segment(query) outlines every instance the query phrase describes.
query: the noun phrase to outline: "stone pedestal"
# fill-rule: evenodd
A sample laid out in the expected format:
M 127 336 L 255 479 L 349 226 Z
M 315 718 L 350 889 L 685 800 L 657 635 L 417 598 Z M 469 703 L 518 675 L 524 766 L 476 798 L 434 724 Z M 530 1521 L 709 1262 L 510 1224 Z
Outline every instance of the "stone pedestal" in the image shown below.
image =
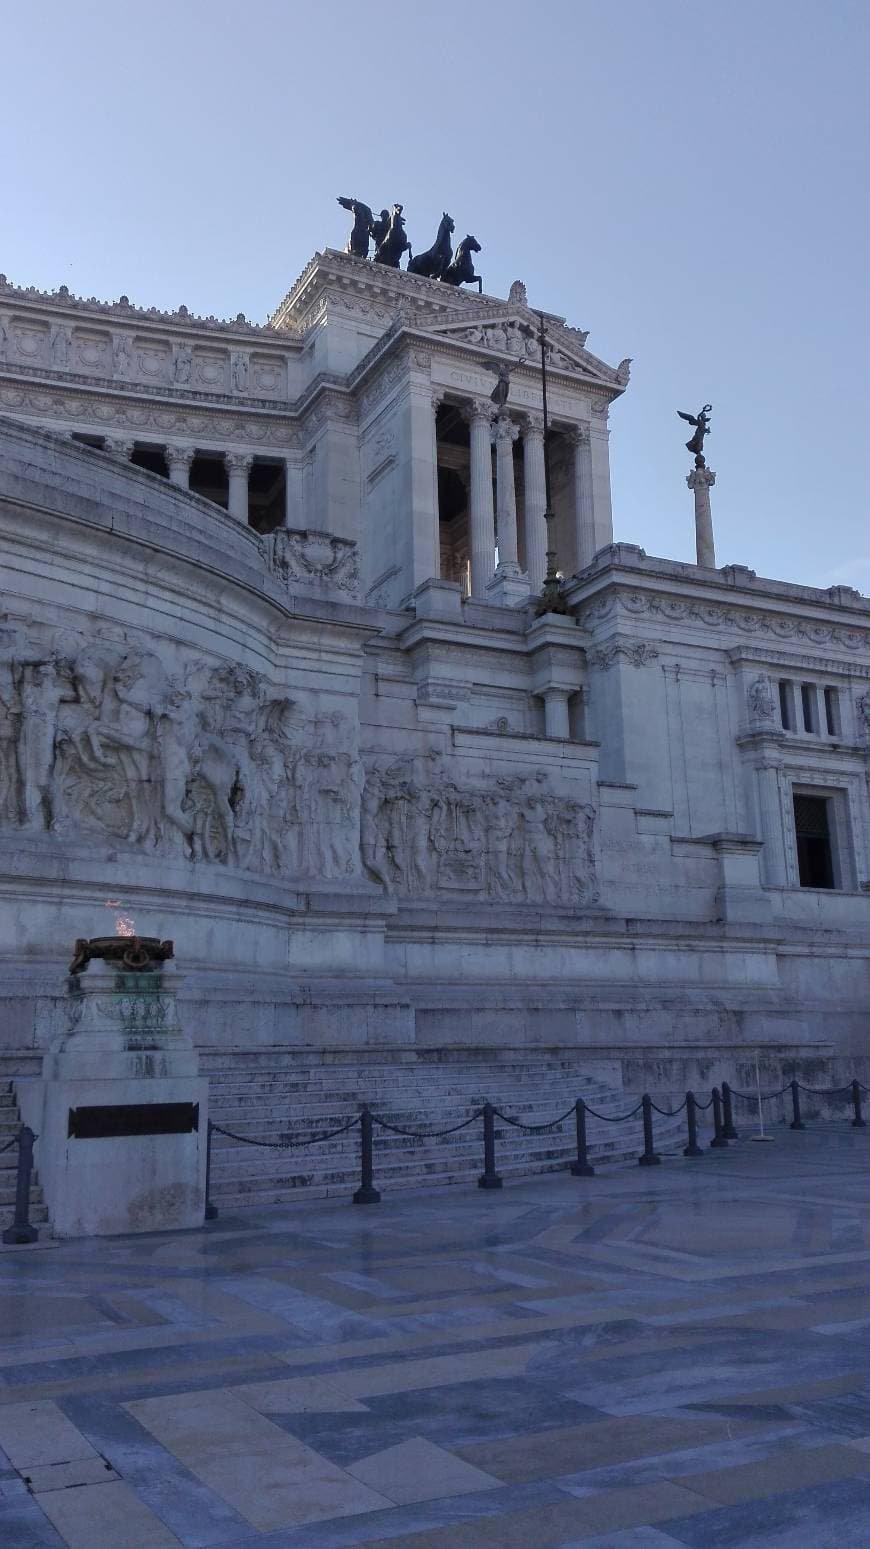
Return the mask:
M 54 1234 L 62 1238 L 200 1227 L 204 1213 L 208 1082 L 198 1075 L 198 1055 L 178 1024 L 176 994 L 178 979 L 170 963 L 147 971 L 129 971 L 115 963 L 98 961 L 68 979 L 68 1027 L 45 1057 L 37 1162 Z

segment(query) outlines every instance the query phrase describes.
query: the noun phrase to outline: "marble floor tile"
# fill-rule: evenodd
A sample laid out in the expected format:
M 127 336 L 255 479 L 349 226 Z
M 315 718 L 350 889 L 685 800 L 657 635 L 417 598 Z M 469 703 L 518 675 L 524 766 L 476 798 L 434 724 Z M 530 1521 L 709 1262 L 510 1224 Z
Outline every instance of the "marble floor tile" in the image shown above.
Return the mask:
M 348 1467 L 348 1472 L 397 1504 L 406 1504 L 500 1488 L 501 1482 L 425 1439 L 417 1437 L 362 1458 Z
M 554 1174 L 483 1199 L 473 1188 L 389 1196 L 367 1213 L 336 1199 L 224 1217 L 202 1232 L 54 1245 L 50 1253 L 6 1249 L 0 1257 L 0 1543 L 3 1549 L 120 1549 L 164 1543 L 191 1549 L 349 1549 L 377 1543 L 427 1549 L 803 1549 L 870 1546 L 870 1132 L 831 1142 L 822 1135 L 779 1136 L 774 1157 L 737 1144 L 702 1168 L 675 1159 L 651 1177 L 635 1167 L 603 1169 L 589 1184 Z

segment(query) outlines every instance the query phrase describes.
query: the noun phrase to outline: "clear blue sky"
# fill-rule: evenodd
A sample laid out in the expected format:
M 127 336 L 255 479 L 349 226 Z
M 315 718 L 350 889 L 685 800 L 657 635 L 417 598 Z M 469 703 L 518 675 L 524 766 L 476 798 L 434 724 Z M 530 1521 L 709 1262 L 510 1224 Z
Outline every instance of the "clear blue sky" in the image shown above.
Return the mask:
M 2 0 L 6 50 L 0 113 L 5 151 L 0 267 L 14 282 L 151 304 L 264 320 L 317 247 L 343 245 L 348 227 L 335 195 L 353 194 L 376 206 L 401 200 L 415 249 L 429 245 L 444 207 L 484 245 L 479 264 L 490 292 L 503 296 L 514 277 L 526 281 L 531 300 L 590 330 L 589 347 L 612 363 L 634 357 L 632 385 L 613 413 L 612 454 L 616 535 L 658 554 L 690 559 L 693 535 L 684 428 L 674 412 L 713 402 L 714 517 L 720 563 L 744 562 L 763 574 L 827 585 L 840 579 L 870 592 L 866 443 L 868 436 L 868 190 L 870 10 L 866 0 L 747 0 L 691 5 L 683 1 L 473 0 L 468 6 L 280 0 L 149 0 L 143 4 Z

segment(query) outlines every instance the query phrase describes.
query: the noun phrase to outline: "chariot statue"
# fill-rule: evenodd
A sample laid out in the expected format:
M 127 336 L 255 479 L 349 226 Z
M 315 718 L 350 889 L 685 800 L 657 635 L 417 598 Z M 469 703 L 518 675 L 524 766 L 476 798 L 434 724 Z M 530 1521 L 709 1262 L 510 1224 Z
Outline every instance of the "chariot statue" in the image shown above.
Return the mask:
M 407 267 L 408 272 L 434 279 L 440 280 L 452 259 L 451 237 L 455 229 L 453 220 L 445 210 L 442 216 L 435 242 L 432 247 L 424 252 L 410 258 Z

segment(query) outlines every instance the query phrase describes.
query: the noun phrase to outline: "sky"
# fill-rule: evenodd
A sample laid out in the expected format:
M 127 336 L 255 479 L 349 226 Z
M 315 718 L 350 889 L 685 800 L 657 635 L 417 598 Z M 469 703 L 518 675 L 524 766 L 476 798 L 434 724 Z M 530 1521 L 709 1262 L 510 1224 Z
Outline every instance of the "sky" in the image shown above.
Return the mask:
M 870 8 L 865 0 L 739 0 L 701 6 L 682 0 L 477 0 L 467 6 L 296 0 L 79 0 L 0 0 L 5 65 L 0 120 L 4 149 L 0 267 L 14 283 L 171 308 L 265 322 L 316 249 L 344 246 L 349 224 L 335 196 L 355 196 L 376 207 L 402 201 L 414 250 L 431 245 L 443 209 L 483 245 L 476 263 L 490 294 L 505 297 L 512 279 L 526 282 L 530 302 L 589 330 L 588 348 L 611 364 L 633 357 L 631 385 L 612 411 L 611 454 L 615 537 L 676 560 L 694 557 L 687 426 L 675 414 L 713 402 L 707 462 L 718 474 L 712 502 L 719 564 L 742 563 L 764 575 L 821 586 L 844 582 L 870 593 L 870 538 L 863 445 L 870 432 L 868 377 L 868 191 Z

